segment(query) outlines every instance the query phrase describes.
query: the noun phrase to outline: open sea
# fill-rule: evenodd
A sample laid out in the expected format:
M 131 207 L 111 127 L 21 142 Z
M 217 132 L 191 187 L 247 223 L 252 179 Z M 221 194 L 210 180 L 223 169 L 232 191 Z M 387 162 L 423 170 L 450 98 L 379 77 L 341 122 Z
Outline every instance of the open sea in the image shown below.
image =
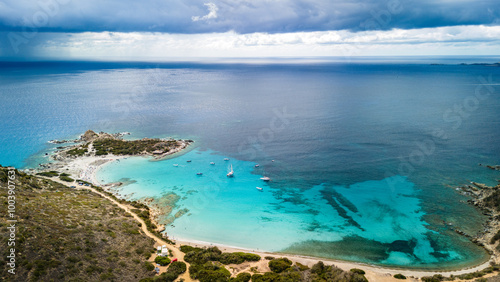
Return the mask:
M 479 165 L 500 165 L 500 68 L 459 63 L 498 62 L 500 58 L 362 58 L 350 61 L 291 61 L 206 63 L 0 62 L 0 164 L 29 169 L 49 160 L 44 154 L 56 148 L 48 140 L 76 138 L 88 129 L 110 132 L 132 132 L 127 138 L 170 137 L 196 140 L 191 148 L 173 158 L 161 161 L 138 157 L 111 163 L 98 171 L 98 179 L 103 183 L 121 181 L 126 183 L 117 193 L 129 199 L 154 198 L 155 203 L 167 207 L 170 212 L 161 218 L 170 237 L 216 243 L 262 251 L 271 251 L 409 268 L 449 269 L 478 264 L 488 259 L 486 252 L 455 232 L 457 228 L 473 236 L 480 231 L 486 219 L 479 211 L 464 202 L 469 198 L 454 188 L 474 181 L 494 185 L 500 177 L 500 173 Z M 231 164 L 234 170 L 235 178 L 225 177 Z M 263 175 L 272 178 L 269 182 L 261 181 Z

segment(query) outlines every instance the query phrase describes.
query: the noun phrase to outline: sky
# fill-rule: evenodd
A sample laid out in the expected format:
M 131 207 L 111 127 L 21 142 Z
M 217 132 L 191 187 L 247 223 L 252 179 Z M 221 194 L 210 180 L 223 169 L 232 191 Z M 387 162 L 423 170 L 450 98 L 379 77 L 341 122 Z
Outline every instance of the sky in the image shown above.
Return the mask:
M 110 59 L 123 60 L 151 58 L 175 59 L 209 57 L 279 57 L 372 56 L 445 55 L 500 55 L 500 3 L 496 0 L 271 0 L 64 0 L 0 0 L 0 57 L 7 59 L 53 58 L 58 59 Z

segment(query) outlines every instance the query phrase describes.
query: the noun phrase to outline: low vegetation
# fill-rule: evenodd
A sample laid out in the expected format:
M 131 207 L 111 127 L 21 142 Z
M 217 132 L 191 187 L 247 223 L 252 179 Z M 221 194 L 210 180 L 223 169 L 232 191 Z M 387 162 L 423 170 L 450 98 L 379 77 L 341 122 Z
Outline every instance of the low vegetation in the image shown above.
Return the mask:
M 286 270 L 292 266 L 292 261 L 291 261 L 287 258 L 276 258 L 278 259 L 274 259 L 269 262 L 269 267 L 271 270 L 272 271 L 276 273 L 280 273 Z
M 500 190 L 497 189 L 490 195 L 483 200 L 483 203 L 486 205 L 484 206 L 493 210 L 500 211 Z
M 125 141 L 125 140 L 109 138 L 104 138 L 102 139 L 98 139 L 93 141 L 93 146 L 96 151 L 96 155 L 106 155 L 110 153 L 116 155 L 136 155 L 144 153 L 149 153 L 151 154 L 156 151 L 161 151 L 166 152 L 176 147 L 178 142 L 175 140 L 169 140 L 167 141 L 159 139 L 149 139 L 147 138 L 139 140 Z
M 46 171 L 44 172 L 40 172 L 35 175 L 47 177 L 53 178 L 51 177 L 59 177 L 60 180 L 67 182 L 74 182 L 75 180 L 69 177 L 70 175 L 66 173 L 60 173 L 56 171 Z
M 162 256 L 157 256 L 154 261 L 161 266 L 165 266 L 169 264 L 171 261 L 168 257 Z
M 152 264 L 147 261 L 153 251 L 153 240 L 143 235 L 137 223 L 130 215 L 103 198 L 88 191 L 72 189 L 53 181 L 16 171 L 15 189 L 16 193 L 16 208 L 15 215 L 17 220 L 16 255 L 16 275 L 9 274 L 7 266 L 2 268 L 0 280 L 5 281 L 136 281 L 155 275 L 151 270 Z M 8 238 L 6 227 L 8 223 L 7 213 L 0 213 L 0 237 Z M 7 180 L 8 170 L 0 166 L 0 183 L 3 188 Z M 7 209 L 7 189 L 0 189 L 3 210 Z M 0 252 L 5 265 L 8 251 L 4 243 L 0 248 Z
M 173 244 L 173 242 L 167 238 L 166 237 L 165 239 L 163 234 L 159 232 L 158 233 L 157 227 L 151 220 L 150 214 L 150 210 L 148 206 L 137 202 L 132 202 L 131 205 L 139 208 L 133 209 L 132 208 L 132 212 L 136 213 L 145 223 L 148 230 L 150 232 L 159 238 L 163 238 L 168 242 L 168 243 Z M 124 201 L 120 199 L 116 199 L 113 194 L 113 197 L 118 201 Z
M 316 264 L 311 268 L 299 263 L 294 264 L 287 258 L 283 258 L 265 257 L 272 272 L 260 273 L 259 274 L 256 267 L 251 267 L 249 272 L 254 272 L 254 275 L 244 272 L 239 274 L 235 277 L 230 277 L 231 273 L 227 270 L 225 265 L 230 264 L 240 264 L 246 262 L 253 262 L 261 260 L 260 256 L 253 254 L 240 252 L 232 253 L 223 253 L 216 247 L 202 248 L 187 246 L 181 246 L 181 250 L 186 254 L 184 259 L 191 264 L 189 271 L 191 278 L 200 280 L 201 282 L 210 281 L 220 281 L 247 282 L 251 280 L 253 282 L 297 282 L 301 281 L 328 282 L 344 281 L 349 282 L 364 282 L 368 280 L 361 274 L 353 272 L 346 272 L 334 266 L 328 266 L 320 262 Z
M 350 272 L 346 272 L 334 266 L 330 266 L 324 265 L 324 263 L 320 261 L 314 265 L 311 269 L 311 281 L 319 282 L 336 281 L 364 282 L 369 281 L 361 274 Z
M 403 275 L 398 273 L 399 274 L 396 274 L 395 273 L 394 278 L 403 280 L 406 279 L 406 276 Z
M 67 151 L 66 153 L 69 155 L 74 156 L 83 156 L 88 153 L 88 149 L 89 143 L 85 143 L 87 144 L 82 145 Z
M 500 230 L 491 238 L 490 243 L 491 244 L 493 245 L 494 244 L 500 239 Z
M 62 181 L 69 182 L 74 182 L 74 179 L 73 179 L 68 176 L 62 175 L 59 177 Z
M 349 270 L 351 271 L 351 272 L 363 275 L 365 274 L 365 271 L 360 269 L 354 268 Z
M 235 282 L 247 282 L 251 280 L 252 275 L 248 273 L 244 272 L 243 273 L 239 273 L 236 277 L 230 278 L 230 280 L 228 281 Z
M 201 282 L 224 281 L 229 281 L 231 274 L 221 263 L 209 261 L 203 264 L 193 264 L 190 266 L 189 271 L 191 278 L 197 279 Z
M 55 177 L 59 176 L 59 173 L 56 171 L 49 171 L 47 172 L 41 172 L 36 174 L 38 175 L 48 177 Z
M 477 279 L 489 274 L 500 271 L 500 265 L 493 265 L 491 266 L 486 268 L 480 271 L 458 275 L 453 275 L 449 277 L 446 277 L 442 275 L 438 274 L 437 274 L 433 276 L 422 277 L 421 280 L 425 282 L 436 282 L 445 281 L 464 280 L 468 280 Z M 496 276 L 497 279 L 500 277 Z
M 229 253 L 224 253 L 220 251 L 217 247 L 213 247 L 204 249 L 200 248 L 195 248 L 188 246 L 182 246 L 180 250 L 186 253 L 185 257 L 185 261 L 194 264 L 199 264 L 201 265 L 211 261 L 214 262 L 219 262 L 224 265 L 231 264 L 240 264 L 247 261 L 258 261 L 262 258 L 255 254 L 241 252 Z
M 187 267 L 185 263 L 183 262 L 175 261 L 177 262 L 172 262 L 166 272 L 158 276 L 150 278 L 144 278 L 139 281 L 142 282 L 157 282 L 155 281 L 162 282 L 171 282 L 175 281 L 178 277 L 180 275 L 185 272 L 186 272 Z

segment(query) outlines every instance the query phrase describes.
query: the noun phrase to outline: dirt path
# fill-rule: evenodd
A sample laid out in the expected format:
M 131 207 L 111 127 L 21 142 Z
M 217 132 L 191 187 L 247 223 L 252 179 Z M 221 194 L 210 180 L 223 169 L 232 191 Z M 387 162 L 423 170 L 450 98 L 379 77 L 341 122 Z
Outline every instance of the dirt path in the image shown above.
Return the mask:
M 90 187 L 76 185 L 77 189 L 84 189 L 89 190 L 107 199 L 124 210 L 128 213 L 133 216 L 134 219 L 141 223 L 141 228 L 145 235 L 153 239 L 157 244 L 161 245 L 165 245 L 173 252 L 173 257 L 179 259 L 177 260 L 186 263 L 187 269 L 189 269 L 189 263 L 184 261 L 184 253 L 179 250 L 178 248 L 173 246 L 169 244 L 164 240 L 151 233 L 148 229 L 144 221 L 133 212 L 131 211 L 129 207 L 120 203 L 114 199 L 109 196 Z M 196 280 L 191 279 L 188 271 L 187 271 L 179 276 L 178 280 L 183 279 L 187 282 Z
M 192 279 L 189 275 L 189 263 L 184 261 L 184 254 L 177 246 L 173 246 L 169 244 L 164 240 L 151 233 L 147 228 L 145 223 L 138 215 L 131 211 L 131 208 L 128 206 L 120 203 L 114 199 L 104 193 L 98 191 L 92 187 L 80 185 L 73 183 L 64 182 L 58 179 L 43 177 L 50 180 L 58 182 L 66 186 L 73 184 L 77 189 L 82 190 L 87 190 L 99 195 L 107 199 L 128 213 L 137 221 L 141 224 L 141 228 L 145 235 L 151 238 L 159 245 L 167 245 L 167 248 L 171 250 L 174 258 L 176 258 L 180 261 L 186 263 L 187 271 L 179 276 L 177 280 L 183 279 L 187 282 L 192 282 L 197 281 Z M 163 273 L 166 269 L 166 267 L 160 267 Z

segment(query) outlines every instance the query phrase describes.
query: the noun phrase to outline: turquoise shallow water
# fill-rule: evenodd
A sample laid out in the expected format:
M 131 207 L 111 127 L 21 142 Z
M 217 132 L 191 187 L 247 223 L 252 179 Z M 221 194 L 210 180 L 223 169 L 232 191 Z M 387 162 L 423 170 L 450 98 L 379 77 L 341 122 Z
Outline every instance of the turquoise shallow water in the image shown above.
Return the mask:
M 225 156 L 213 152 L 196 149 L 170 160 L 152 161 L 147 158 L 130 158 L 107 165 L 98 172 L 98 180 L 107 183 L 122 181 L 128 183 L 118 190 L 121 196 L 134 200 L 154 197 L 160 202 L 165 198 L 172 199 L 172 193 L 178 196 L 169 215 L 162 218 L 161 223 L 167 224 L 166 232 L 173 238 L 202 241 L 259 250 L 297 253 L 294 248 L 306 242 L 328 242 L 333 244 L 354 238 L 363 238 L 364 242 L 354 245 L 344 244 L 342 252 L 318 253 L 312 249 L 306 254 L 331 258 L 336 258 L 388 265 L 423 267 L 439 263 L 445 265 L 466 261 L 470 263 L 468 250 L 434 245 L 429 236 L 421 205 L 415 185 L 404 177 L 394 176 L 390 179 L 357 183 L 348 187 L 335 185 L 331 187 L 321 184 L 307 190 L 302 190 L 289 186 L 286 190 L 273 188 L 272 182 L 266 183 L 260 179 L 275 162 L 255 168 L 256 163 L 234 159 L 224 161 Z M 370 246 L 370 242 L 376 242 L 381 246 L 375 259 L 353 254 L 361 248 Z M 226 175 L 231 164 L 236 176 L 230 179 Z M 173 216 L 180 211 L 186 212 L 174 220 Z M 255 187 L 263 188 L 262 192 Z M 196 174 L 202 172 L 202 177 Z
M 197 149 L 175 159 L 157 163 L 135 158 L 108 166 L 101 174 L 108 180 L 129 179 L 123 192 L 138 197 L 155 196 L 162 206 L 175 205 L 172 216 L 163 218 L 167 223 L 178 217 L 168 229 L 173 236 L 224 243 L 236 246 L 410 267 L 459 267 L 486 259 L 484 251 L 453 231 L 447 223 L 472 235 L 480 231 L 485 220 L 481 213 L 464 203 L 468 198 L 452 189 L 473 181 L 495 184 L 499 174 L 477 164 L 500 164 L 500 123 L 497 115 L 500 104 L 500 68 L 459 65 L 463 62 L 496 62 L 498 58 L 469 58 L 355 59 L 349 64 L 342 62 L 237 64 L 64 62 L 0 63 L 0 96 L 2 103 L 0 114 L 0 164 L 27 168 L 48 161 L 44 154 L 57 146 L 47 144 L 47 140 L 74 138 L 88 129 L 110 132 L 131 132 L 133 138 L 169 136 L 196 140 Z M 229 156 L 238 176 L 230 181 L 225 177 L 227 165 L 220 160 Z M 274 179 L 267 186 L 259 180 L 262 174 Z M 198 169 L 204 172 L 203 178 L 192 177 Z M 193 161 L 189 167 L 183 158 L 190 157 Z M 255 186 L 264 186 L 264 192 L 259 192 Z M 449 63 L 453 65 L 429 65 L 432 63 Z M 254 163 L 259 163 L 262 168 L 255 170 Z M 476 102 L 476 91 L 482 98 Z

